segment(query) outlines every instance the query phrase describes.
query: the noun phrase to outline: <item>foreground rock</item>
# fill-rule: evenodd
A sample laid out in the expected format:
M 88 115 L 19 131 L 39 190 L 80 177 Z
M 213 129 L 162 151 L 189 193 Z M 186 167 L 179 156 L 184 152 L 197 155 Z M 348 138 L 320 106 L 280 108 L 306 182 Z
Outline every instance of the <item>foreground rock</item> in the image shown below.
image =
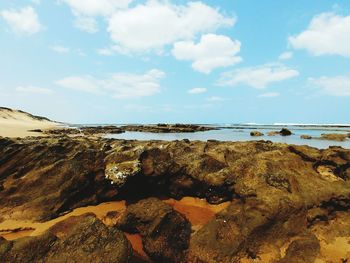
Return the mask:
M 183 262 L 185 258 L 185 251 L 188 249 L 191 232 L 191 226 L 188 220 L 184 216 L 173 210 L 170 206 L 155 198 L 148 198 L 129 206 L 126 211 L 121 217 L 119 223 L 119 227 L 125 231 L 131 233 L 140 233 L 142 237 L 145 252 L 156 262 Z
M 96 142 L 85 139 L 53 138 L 32 138 L 21 140 L 0 139 L 0 217 L 5 219 L 10 217 L 14 219 L 34 221 L 46 221 L 56 217 L 62 213 L 66 212 L 78 207 L 96 204 L 113 199 L 118 192 L 105 177 L 104 171 L 105 167 L 104 159 L 106 155 L 107 145 L 103 142 Z
M 115 228 L 109 228 L 91 214 L 78 217 L 73 217 L 61 222 L 41 235 L 34 237 L 26 237 L 13 241 L 6 241 L 0 237 L 0 257 L 2 262 L 16 263 L 35 262 L 116 262 L 125 263 L 129 262 L 132 257 L 132 249 L 130 244 L 122 232 Z
M 189 246 L 186 251 L 188 225 L 185 219 L 157 201 L 148 199 L 130 206 L 121 223 L 122 228 L 141 233 L 146 251 L 156 262 L 175 262 L 180 258 L 188 262 L 239 262 L 244 259 L 263 258 L 267 250 L 277 260 L 294 262 L 298 249 L 305 257 L 304 262 L 312 262 L 313 258 L 322 258 L 323 245 L 315 229 L 323 222 L 332 223 L 339 213 L 349 214 L 350 204 L 350 151 L 337 146 L 322 150 L 304 146 L 294 146 L 261 141 L 247 142 L 195 142 L 185 141 L 163 142 L 158 141 L 145 142 L 83 138 L 50 138 L 0 139 L 0 218 L 5 219 L 26 219 L 35 221 L 53 218 L 76 207 L 89 205 L 120 198 L 132 203 L 148 197 L 163 196 L 178 198 L 192 196 L 204 198 L 212 204 L 231 200 L 232 204 L 191 236 Z M 184 233 L 171 244 L 170 237 L 175 230 Z M 337 230 L 345 225 L 339 224 L 332 232 L 340 234 L 345 233 Z

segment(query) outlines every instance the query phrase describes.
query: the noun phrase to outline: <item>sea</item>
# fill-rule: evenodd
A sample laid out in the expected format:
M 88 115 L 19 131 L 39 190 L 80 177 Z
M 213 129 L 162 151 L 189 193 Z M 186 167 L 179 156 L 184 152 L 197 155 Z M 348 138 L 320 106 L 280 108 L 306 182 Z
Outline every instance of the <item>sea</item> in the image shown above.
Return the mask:
M 319 137 L 324 133 L 350 133 L 350 124 L 334 124 L 330 125 L 320 124 L 286 124 L 280 123 L 278 124 L 199 124 L 203 126 L 214 127 L 218 130 L 214 130 L 191 133 L 161 133 L 139 132 L 127 132 L 120 134 L 107 134 L 106 137 L 109 138 L 131 140 L 157 140 L 170 141 L 187 139 L 195 141 L 195 140 L 202 141 L 212 140 L 225 141 L 247 141 L 266 140 L 274 142 L 298 145 L 306 145 L 320 149 L 324 149 L 333 146 L 340 146 L 347 149 L 350 149 L 350 138 L 342 142 L 312 138 L 308 140 L 299 138 L 302 135 L 309 135 L 313 137 Z M 293 134 L 290 136 L 282 136 L 278 135 L 272 136 L 268 136 L 267 133 L 271 131 L 278 131 L 283 128 L 288 128 Z M 249 136 L 251 131 L 259 131 L 264 133 L 264 136 L 256 137 Z M 119 124 L 118 126 L 123 126 Z

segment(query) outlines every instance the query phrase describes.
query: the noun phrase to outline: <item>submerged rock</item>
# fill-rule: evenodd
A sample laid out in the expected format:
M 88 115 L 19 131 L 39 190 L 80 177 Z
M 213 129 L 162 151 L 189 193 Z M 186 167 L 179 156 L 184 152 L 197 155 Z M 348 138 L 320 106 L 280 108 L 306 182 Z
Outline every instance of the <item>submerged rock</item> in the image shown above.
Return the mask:
M 335 133 L 333 134 L 321 134 L 321 135 L 320 139 L 327 140 L 340 141 L 344 141 L 348 139 L 346 138 L 350 138 L 349 135 L 350 134 L 341 134 Z
M 308 135 L 301 135 L 300 138 L 303 139 L 308 139 L 306 140 L 312 139 L 312 136 Z

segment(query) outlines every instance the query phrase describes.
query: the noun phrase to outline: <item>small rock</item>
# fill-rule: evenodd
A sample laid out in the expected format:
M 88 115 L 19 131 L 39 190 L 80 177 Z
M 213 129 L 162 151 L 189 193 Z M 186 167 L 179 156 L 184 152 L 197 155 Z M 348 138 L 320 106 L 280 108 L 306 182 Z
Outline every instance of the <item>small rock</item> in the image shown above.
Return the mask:
M 303 139 L 308 139 L 306 140 L 312 139 L 312 136 L 308 135 L 301 135 L 300 138 Z
M 263 136 L 264 134 L 258 131 L 252 131 L 251 133 L 250 131 L 250 136 L 258 137 L 259 136 Z
M 288 136 L 292 135 L 292 132 L 289 130 L 285 128 L 282 128 L 280 132 L 279 131 L 280 135 L 284 136 Z

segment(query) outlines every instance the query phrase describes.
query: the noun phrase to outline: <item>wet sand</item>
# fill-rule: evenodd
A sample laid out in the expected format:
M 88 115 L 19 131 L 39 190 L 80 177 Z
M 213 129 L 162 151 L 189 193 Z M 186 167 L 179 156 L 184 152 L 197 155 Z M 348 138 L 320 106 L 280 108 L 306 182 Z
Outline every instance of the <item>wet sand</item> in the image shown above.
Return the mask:
M 88 213 L 94 213 L 99 219 L 103 220 L 107 213 L 111 211 L 117 211 L 122 212 L 125 208 L 125 201 L 120 201 L 116 202 L 111 202 L 103 203 L 99 205 L 95 206 L 91 206 L 79 208 L 76 209 L 71 212 L 52 220 L 40 223 L 40 222 L 21 221 L 15 220 L 6 220 L 0 223 L 0 235 L 9 240 L 16 239 L 25 236 L 36 236 L 41 234 L 56 224 L 72 216 L 77 216 L 82 215 Z M 23 229 L 23 231 L 18 231 L 18 229 Z M 27 229 L 32 229 L 30 231 Z

